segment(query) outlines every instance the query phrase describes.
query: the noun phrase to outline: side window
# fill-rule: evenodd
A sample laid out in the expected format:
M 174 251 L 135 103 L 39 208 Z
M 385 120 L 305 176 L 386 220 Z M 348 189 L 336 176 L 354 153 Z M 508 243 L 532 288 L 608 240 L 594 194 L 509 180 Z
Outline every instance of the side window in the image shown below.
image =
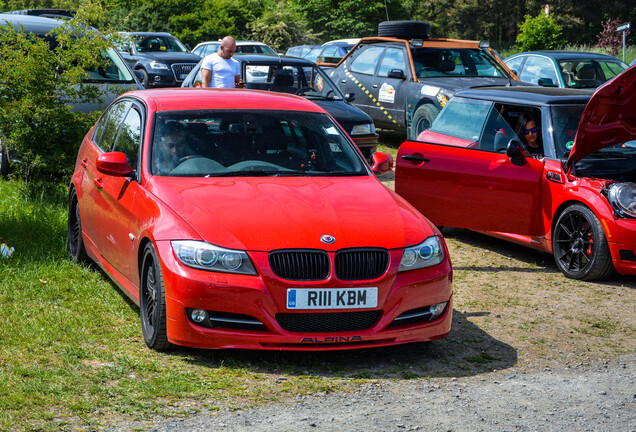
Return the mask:
M 119 151 L 124 153 L 127 157 L 129 164 L 133 169 L 137 169 L 138 165 L 138 158 L 141 136 L 141 114 L 137 109 L 133 108 L 128 111 L 128 112 L 120 128 L 119 134 L 111 151 Z
M 541 57 L 532 56 L 527 59 L 523 69 L 520 73 L 519 78 L 523 81 L 538 84 L 539 78 L 547 78 L 552 79 L 553 83 L 557 85 L 559 83 L 554 66 L 551 60 Z
M 433 123 L 430 129 L 431 131 L 475 142 L 479 140 L 485 122 L 491 108 L 492 103 L 487 101 L 473 100 L 456 97 L 450 101 L 440 113 Z
M 520 56 L 506 62 L 506 66 L 507 65 L 509 69 L 516 71 L 518 74 L 521 70 L 521 65 L 525 57 L 521 56 Z
M 388 48 L 382 60 L 378 74 L 379 77 L 387 77 L 390 70 L 398 69 L 403 71 L 407 75 L 406 61 L 405 60 L 404 51 L 398 48 Z
M 384 50 L 384 47 L 369 47 L 360 53 L 353 61 L 350 68 L 352 72 L 372 75 L 374 72 L 379 58 Z
M 495 104 L 492 108 L 485 123 L 479 143 L 479 149 L 482 150 L 492 152 L 505 152 L 507 148 L 507 144 L 511 139 L 516 138 L 515 133 L 505 117 L 507 113 L 505 108 L 499 104 Z
M 111 106 L 106 113 L 103 114 L 93 134 L 93 142 L 103 151 L 110 151 L 115 141 L 118 130 L 118 126 L 123 119 L 131 105 L 131 101 L 121 101 Z

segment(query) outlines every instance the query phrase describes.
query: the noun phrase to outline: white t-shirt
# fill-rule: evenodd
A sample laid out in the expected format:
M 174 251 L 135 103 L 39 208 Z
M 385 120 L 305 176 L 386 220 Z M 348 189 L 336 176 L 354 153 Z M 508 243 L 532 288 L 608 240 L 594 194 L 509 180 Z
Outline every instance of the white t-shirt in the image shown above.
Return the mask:
M 219 56 L 218 53 L 212 53 L 204 58 L 200 69 L 206 69 L 212 72 L 211 82 L 209 86 L 213 88 L 235 88 L 235 76 L 240 75 L 240 66 L 238 61 L 233 58 L 225 59 Z

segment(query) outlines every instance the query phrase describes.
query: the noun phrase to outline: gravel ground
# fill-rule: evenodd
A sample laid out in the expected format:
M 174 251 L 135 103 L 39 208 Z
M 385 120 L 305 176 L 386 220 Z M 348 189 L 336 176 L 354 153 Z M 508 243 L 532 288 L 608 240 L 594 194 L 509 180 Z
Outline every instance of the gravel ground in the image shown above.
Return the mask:
M 467 377 L 455 377 L 412 380 L 371 380 L 361 384 L 347 384 L 347 391 L 300 396 L 285 402 L 250 408 L 222 407 L 218 410 L 200 410 L 184 407 L 189 414 L 186 418 L 170 419 L 156 418 L 146 422 L 128 422 L 112 427 L 110 431 L 146 430 L 155 432 L 174 431 L 281 431 L 304 430 L 329 431 L 594 431 L 636 431 L 636 354 L 612 359 L 555 368 L 545 366 L 540 370 L 520 370 L 512 369 Z

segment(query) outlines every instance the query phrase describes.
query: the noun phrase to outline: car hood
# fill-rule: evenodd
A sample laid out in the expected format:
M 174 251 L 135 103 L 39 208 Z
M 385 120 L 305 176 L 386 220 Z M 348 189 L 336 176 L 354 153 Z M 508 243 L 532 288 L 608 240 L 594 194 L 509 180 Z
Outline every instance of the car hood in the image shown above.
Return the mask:
M 150 52 L 140 53 L 139 56 L 140 57 L 157 60 L 164 62 L 171 63 L 178 63 L 182 62 L 189 63 L 198 63 L 201 59 L 201 57 L 195 54 L 189 53 L 165 52 Z
M 288 248 L 313 248 L 333 251 L 353 247 L 380 247 L 391 249 L 414 245 L 435 233 L 424 217 L 396 194 L 385 187 L 372 176 L 358 177 L 330 177 L 198 178 L 152 177 L 148 183 L 148 189 L 175 212 L 207 242 L 226 248 L 260 251 Z M 326 234 L 335 237 L 335 244 L 328 245 L 321 242 L 320 237 Z
M 339 124 L 343 125 L 348 123 L 353 124 L 372 123 L 372 118 L 358 108 L 351 105 L 341 100 L 328 100 L 317 98 L 307 98 L 318 105 L 330 114 Z
M 636 67 L 631 67 L 597 89 L 588 102 L 581 117 L 574 143 L 569 156 L 567 164 L 568 169 L 587 155 L 606 147 L 636 139 L 636 119 L 634 115 L 636 111 Z

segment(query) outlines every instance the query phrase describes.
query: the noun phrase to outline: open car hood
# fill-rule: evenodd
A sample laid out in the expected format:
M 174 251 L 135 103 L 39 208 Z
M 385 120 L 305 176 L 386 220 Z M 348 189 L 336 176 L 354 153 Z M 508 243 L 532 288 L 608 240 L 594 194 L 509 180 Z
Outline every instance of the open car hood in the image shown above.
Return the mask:
M 597 89 L 589 101 L 581 117 L 574 143 L 567 162 L 567 169 L 571 169 L 574 164 L 590 154 L 609 146 L 636 139 L 636 67 L 631 67 Z

